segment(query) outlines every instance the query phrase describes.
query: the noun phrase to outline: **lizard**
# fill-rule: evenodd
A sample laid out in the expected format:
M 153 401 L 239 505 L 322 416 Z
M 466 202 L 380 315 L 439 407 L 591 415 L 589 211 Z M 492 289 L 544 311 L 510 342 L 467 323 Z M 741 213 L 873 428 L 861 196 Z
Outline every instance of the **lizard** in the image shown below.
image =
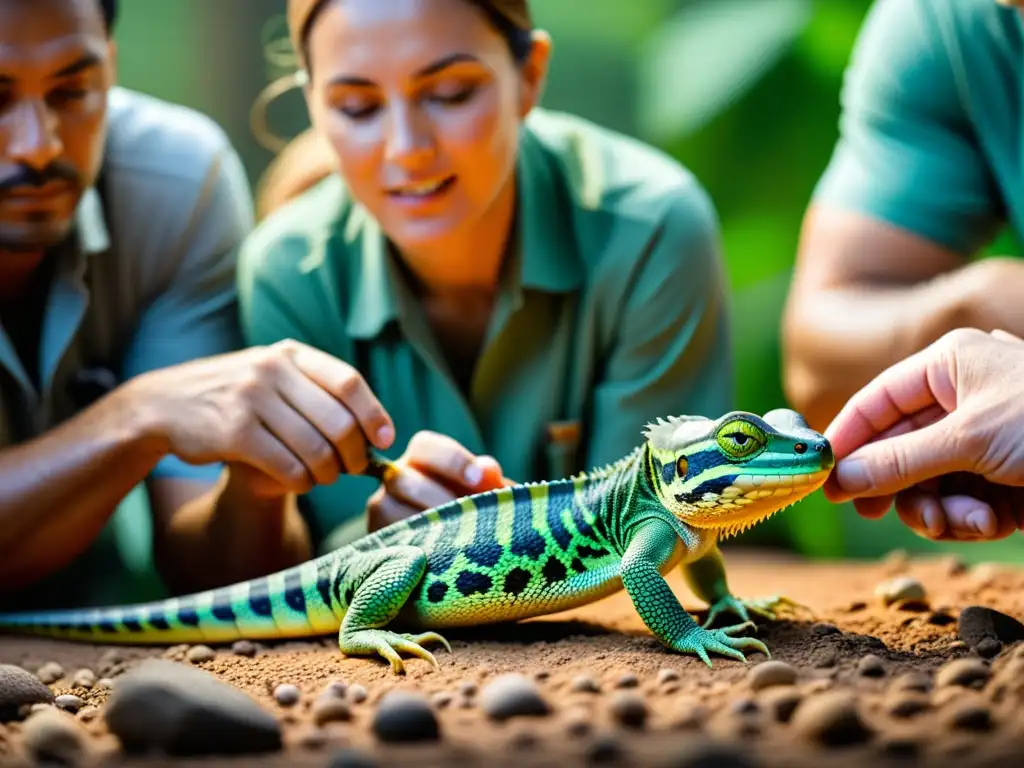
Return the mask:
M 762 415 L 733 410 L 714 420 L 704 416 L 671 416 L 646 424 L 636 448 L 616 461 L 563 479 L 517 483 L 465 496 L 393 523 L 330 552 L 272 574 L 197 593 L 124 606 L 0 614 L 0 631 L 110 644 L 224 643 L 239 639 L 262 640 L 337 635 L 340 652 L 349 657 L 366 656 L 389 662 L 394 674 L 406 673 L 403 654 L 440 666 L 427 645 L 452 646 L 438 630 L 522 620 L 588 604 L 625 589 L 644 624 L 668 650 L 697 656 L 711 668 L 710 653 L 746 662 L 745 650 L 772 656 L 763 641 L 739 633 L 756 625 L 751 615 L 773 620 L 782 604 L 798 605 L 782 595 L 744 601 L 730 591 L 719 542 L 743 531 L 810 494 L 823 484 L 835 463 L 830 443 L 796 412 L 782 407 Z M 701 625 L 682 606 L 664 577 L 678 567 L 693 593 L 710 607 Z M 373 454 L 371 475 L 400 471 L 387 459 Z M 723 614 L 735 614 L 740 622 L 718 629 L 711 626 Z

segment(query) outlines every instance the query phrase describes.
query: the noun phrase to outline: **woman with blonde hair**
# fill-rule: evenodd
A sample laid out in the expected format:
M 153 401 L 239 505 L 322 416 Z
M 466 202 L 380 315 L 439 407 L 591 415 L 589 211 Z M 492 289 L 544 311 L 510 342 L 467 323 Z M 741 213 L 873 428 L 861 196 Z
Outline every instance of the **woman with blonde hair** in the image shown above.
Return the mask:
M 254 346 L 292 338 L 321 349 L 357 367 L 392 418 L 397 434 L 390 453 L 402 470 L 377 489 L 369 478 L 347 477 L 314 489 L 304 500 L 318 535 L 348 525 L 324 547 L 461 495 L 482 490 L 511 478 L 522 481 L 565 476 L 619 458 L 638 444 L 645 422 L 671 413 L 718 415 L 732 406 L 732 370 L 725 281 L 715 209 L 700 184 L 679 162 L 651 147 L 580 118 L 538 107 L 553 46 L 549 36 L 534 26 L 527 0 L 289 0 L 288 23 L 312 128 L 280 157 L 262 184 L 264 219 L 243 247 L 239 279 L 244 333 Z

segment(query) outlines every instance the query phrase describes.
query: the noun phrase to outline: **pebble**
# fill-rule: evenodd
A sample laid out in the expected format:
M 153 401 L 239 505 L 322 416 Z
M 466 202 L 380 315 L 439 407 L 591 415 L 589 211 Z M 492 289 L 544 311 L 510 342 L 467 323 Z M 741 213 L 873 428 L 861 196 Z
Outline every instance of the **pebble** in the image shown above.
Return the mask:
M 72 694 L 62 694 L 55 697 L 54 704 L 59 708 L 65 710 L 73 714 L 78 712 L 85 704 L 84 700 L 79 696 Z
M 95 672 L 87 668 L 83 668 L 76 671 L 72 676 L 72 685 L 78 687 L 90 690 L 96 685 L 97 679 Z
M 97 680 L 95 688 L 103 690 L 108 690 L 113 689 L 114 685 L 114 681 L 112 679 L 104 677 Z
M 440 725 L 434 712 L 425 696 L 405 690 L 394 689 L 387 692 L 381 699 L 374 713 L 372 727 L 375 734 L 381 741 L 390 742 L 435 741 L 441 738 Z
M 470 680 L 466 680 L 461 682 L 458 688 L 458 691 L 460 695 L 468 697 L 476 694 L 478 690 L 478 684 L 474 681 Z
M 331 722 L 339 722 L 352 720 L 351 709 L 345 700 L 336 696 L 324 694 L 318 697 L 314 702 L 311 708 L 311 715 L 313 720 L 319 727 Z
M 615 687 L 620 689 L 637 687 L 639 684 L 639 680 L 636 674 L 630 673 L 624 673 L 615 681 Z
M 901 691 L 914 691 L 922 693 L 928 693 L 931 689 L 931 681 L 928 675 L 922 672 L 906 672 L 894 679 L 890 685 L 890 690 Z
M 947 663 L 938 671 L 935 677 L 935 683 L 936 687 L 959 686 L 971 688 L 981 688 L 989 679 L 991 672 L 988 666 L 980 660 L 971 658 L 961 658 Z
M 592 717 L 590 712 L 585 709 L 577 708 L 566 714 L 565 723 L 566 732 L 570 735 L 577 738 L 584 736 L 590 732 L 592 728 Z
M 353 684 L 347 688 L 347 698 L 354 703 L 359 703 L 363 702 L 367 699 L 368 695 L 367 689 L 362 684 Z
M 944 712 L 943 721 L 947 724 L 959 729 L 975 731 L 989 731 L 995 726 L 988 708 L 973 702 L 966 702 L 958 704 L 954 704 Z
M 791 726 L 794 731 L 810 741 L 831 747 L 850 745 L 864 742 L 870 738 L 871 732 L 859 714 L 855 696 L 851 692 L 835 690 L 822 693 L 805 699 L 796 709 L 791 720 Z
M 345 698 L 348 688 L 348 686 L 346 682 L 342 680 L 333 681 L 326 686 L 321 695 L 330 696 L 334 696 L 340 698 Z
M 786 686 L 793 685 L 797 679 L 797 672 L 790 664 L 777 660 L 768 660 L 759 663 L 752 668 L 748 674 L 749 685 L 752 690 L 759 691 L 772 686 Z
M 636 729 L 642 728 L 646 722 L 648 715 L 648 709 L 644 698 L 636 693 L 628 692 L 620 692 L 613 695 L 610 702 L 609 710 L 614 720 L 624 726 Z
M 886 673 L 886 669 L 883 660 L 879 657 L 873 654 L 869 654 L 862 657 L 857 664 L 857 671 L 861 676 L 868 677 L 883 677 Z
M 600 688 L 596 679 L 589 675 L 581 675 L 574 678 L 570 684 L 570 691 L 580 693 L 600 693 Z
M 1002 645 L 999 640 L 992 638 L 985 638 L 978 643 L 973 650 L 982 658 L 993 658 L 999 654 L 1002 649 Z
M 23 706 L 39 703 L 49 704 L 55 700 L 52 692 L 38 677 L 18 666 L 7 664 L 0 664 L 0 722 L 17 719 L 18 709 Z
M 677 670 L 670 668 L 664 668 L 659 671 L 657 677 L 657 684 L 662 685 L 679 680 L 679 674 Z
M 585 755 L 587 762 L 598 764 L 613 762 L 619 759 L 624 753 L 624 749 L 620 741 L 613 734 L 600 734 L 587 747 Z
M 301 692 L 295 685 L 288 683 L 282 683 L 275 687 L 273 694 L 275 700 L 281 707 L 291 707 L 298 703 L 301 697 Z
M 78 711 L 78 719 L 84 722 L 90 722 L 96 719 L 96 718 L 100 713 L 100 708 L 93 706 L 86 706 Z
M 358 748 L 349 746 L 342 748 L 333 754 L 327 764 L 326 768 L 377 768 L 378 763 L 374 760 L 372 756 Z
M 60 664 L 51 661 L 44 664 L 37 670 L 36 675 L 41 682 L 46 685 L 52 684 L 63 678 L 65 674 L 65 670 Z
M 887 712 L 893 717 L 902 719 L 914 716 L 930 709 L 930 703 L 927 697 L 913 692 L 901 692 L 892 697 L 887 706 Z
M 442 709 L 446 707 L 452 702 L 453 695 L 450 691 L 437 691 L 431 697 L 431 702 L 434 707 L 438 709 Z
M 783 723 L 789 722 L 793 714 L 803 697 L 799 690 L 791 686 L 775 686 L 765 690 L 758 696 L 758 700 L 763 708 L 778 722 Z
M 814 635 L 821 636 L 826 636 L 836 634 L 841 634 L 841 630 L 837 627 L 835 625 L 823 622 L 813 624 L 811 630 Z
M 508 673 L 496 677 L 480 691 L 480 704 L 485 714 L 495 720 L 503 720 L 517 716 L 545 716 L 551 713 L 551 707 L 544 698 L 535 682 L 518 673 Z
M 196 645 L 189 648 L 185 655 L 187 659 L 194 664 L 205 663 L 213 660 L 216 656 L 215 652 L 209 647 L 205 645 Z
M 106 705 L 105 718 L 109 731 L 119 738 L 126 754 L 157 750 L 169 755 L 209 755 L 248 754 L 276 751 L 282 749 L 282 734 L 277 719 L 243 691 L 220 681 L 210 673 L 188 664 L 161 659 L 147 659 L 120 678 Z
M 881 583 L 875 588 L 875 596 L 879 598 L 884 605 L 889 606 L 899 603 L 911 601 L 924 601 L 927 597 L 923 586 L 917 579 L 907 576 L 901 576 Z
M 233 643 L 231 647 L 232 653 L 239 656 L 248 657 L 254 657 L 256 653 L 256 645 L 251 641 L 243 639 Z
M 1013 617 L 990 608 L 975 605 L 966 607 L 960 612 L 958 619 L 957 636 L 970 647 L 974 647 L 987 638 L 997 640 L 1001 643 L 1012 643 L 1024 639 L 1024 624 Z
M 26 721 L 22 730 L 22 742 L 26 751 L 40 764 L 77 765 L 88 755 L 88 740 L 85 731 L 74 718 L 68 714 L 52 707 L 32 714 Z

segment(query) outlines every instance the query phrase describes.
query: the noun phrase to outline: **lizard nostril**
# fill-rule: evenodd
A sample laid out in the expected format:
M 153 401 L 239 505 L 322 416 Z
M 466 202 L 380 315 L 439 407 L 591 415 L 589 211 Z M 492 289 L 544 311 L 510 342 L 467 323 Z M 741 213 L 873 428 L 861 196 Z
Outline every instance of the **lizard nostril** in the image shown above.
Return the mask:
M 797 443 L 794 447 L 795 452 L 799 454 L 804 453 L 807 449 L 806 443 Z

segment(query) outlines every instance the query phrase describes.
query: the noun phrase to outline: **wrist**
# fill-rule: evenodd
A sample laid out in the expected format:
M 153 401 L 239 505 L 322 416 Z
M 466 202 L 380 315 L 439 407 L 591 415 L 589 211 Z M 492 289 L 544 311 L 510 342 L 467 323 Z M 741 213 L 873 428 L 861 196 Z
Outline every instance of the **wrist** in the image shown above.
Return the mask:
M 170 432 L 167 425 L 159 417 L 158 409 L 152 407 L 152 400 L 144 395 L 132 380 L 116 389 L 99 401 L 96 406 L 104 411 L 104 427 L 123 445 L 130 446 L 133 451 L 149 456 L 155 461 L 159 461 L 171 452 Z

